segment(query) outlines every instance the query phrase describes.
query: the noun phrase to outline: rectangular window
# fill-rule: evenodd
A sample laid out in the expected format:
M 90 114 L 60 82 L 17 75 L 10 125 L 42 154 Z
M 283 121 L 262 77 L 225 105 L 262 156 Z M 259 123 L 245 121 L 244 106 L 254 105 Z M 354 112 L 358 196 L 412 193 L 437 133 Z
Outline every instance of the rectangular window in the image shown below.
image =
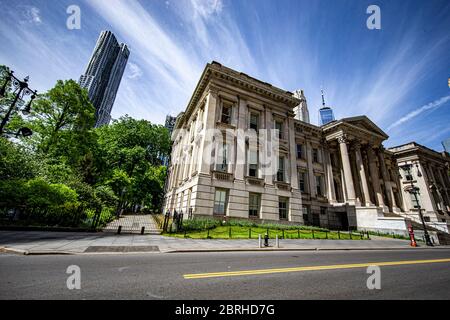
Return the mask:
M 223 189 L 216 189 L 215 193 L 214 204 L 214 214 L 217 215 L 225 215 L 227 203 L 227 191 Z
M 283 197 L 279 197 L 279 219 L 282 220 L 287 220 L 288 218 L 288 199 Z
M 313 162 L 318 163 L 319 163 L 319 154 L 318 149 L 314 148 L 313 147 L 312 153 L 313 151 Z
M 221 121 L 222 123 L 231 124 L 232 106 L 224 103 L 222 107 Z
M 278 135 L 279 139 L 283 139 L 283 123 L 280 121 L 275 121 L 275 129 L 278 130 Z
M 316 176 L 316 187 L 317 195 L 323 195 L 322 190 L 323 192 L 322 187 L 322 176 Z
M 259 217 L 260 203 L 260 194 L 250 193 L 249 196 L 249 216 L 252 217 Z
M 407 181 L 412 181 L 413 179 L 412 173 L 411 170 L 411 166 L 404 166 L 406 167 L 402 167 L 404 171 L 405 175 L 406 182 Z
M 251 113 L 250 116 L 250 129 L 252 129 L 256 131 L 258 130 L 259 119 L 259 115 L 255 113 Z
M 218 151 L 217 163 L 216 170 L 218 171 L 227 172 L 228 170 L 228 145 L 226 142 L 225 137 L 223 137 L 223 141 Z
M 419 208 L 419 201 L 418 196 L 416 199 L 416 195 L 412 193 L 410 193 L 411 199 L 411 203 L 414 209 L 415 208 Z
M 306 192 L 306 173 L 304 172 L 299 172 L 299 190 L 302 192 Z
M 309 206 L 303 205 L 302 208 L 302 212 L 303 216 L 304 224 L 307 225 L 310 223 L 309 218 Z
M 284 182 L 284 159 L 283 157 L 279 157 L 278 167 L 277 176 L 277 181 L 282 182 Z
M 297 144 L 297 158 L 299 159 L 303 159 L 303 151 L 302 146 L 301 144 Z
M 257 160 L 258 152 L 255 150 L 249 150 L 248 154 L 249 172 L 249 176 L 252 177 L 257 177 L 258 175 L 258 158 Z

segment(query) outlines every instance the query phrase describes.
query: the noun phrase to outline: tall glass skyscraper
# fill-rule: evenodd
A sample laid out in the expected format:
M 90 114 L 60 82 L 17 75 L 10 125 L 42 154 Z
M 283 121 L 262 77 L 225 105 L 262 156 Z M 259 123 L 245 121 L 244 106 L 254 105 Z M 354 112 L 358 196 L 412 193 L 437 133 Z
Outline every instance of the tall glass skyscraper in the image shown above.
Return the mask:
M 319 110 L 319 116 L 320 124 L 321 126 L 326 124 L 330 122 L 335 120 L 334 116 L 333 111 L 330 107 L 324 107 L 320 109 Z
M 85 73 L 79 79 L 80 86 L 88 90 L 89 97 L 96 110 L 96 127 L 109 123 L 111 119 L 111 112 L 122 77 L 130 54 L 129 50 L 125 44 L 119 44 L 113 33 L 109 31 L 102 31 L 88 65 Z
M 321 126 L 326 124 L 335 120 L 333 112 L 333 110 L 325 105 L 325 101 L 324 96 L 323 89 L 321 90 L 322 94 L 322 108 L 319 109 L 319 125 Z

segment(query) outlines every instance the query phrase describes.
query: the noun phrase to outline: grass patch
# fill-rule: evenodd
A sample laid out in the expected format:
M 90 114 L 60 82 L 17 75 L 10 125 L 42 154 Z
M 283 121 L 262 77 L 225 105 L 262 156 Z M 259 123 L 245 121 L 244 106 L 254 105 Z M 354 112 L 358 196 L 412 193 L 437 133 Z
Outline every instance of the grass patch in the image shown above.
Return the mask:
M 351 239 L 356 240 L 367 239 L 367 235 L 362 233 L 355 233 L 332 231 L 325 229 L 315 228 L 311 228 L 300 226 L 287 226 L 290 228 L 280 229 L 271 227 L 267 227 L 267 225 L 261 225 L 254 227 L 248 227 L 237 225 L 211 225 L 206 229 L 199 229 L 195 230 L 185 228 L 185 230 L 175 233 L 164 233 L 168 236 L 181 238 L 204 239 L 258 239 L 259 233 L 263 237 L 268 231 L 270 239 L 274 239 L 277 234 L 280 239 L 312 239 L 349 240 Z

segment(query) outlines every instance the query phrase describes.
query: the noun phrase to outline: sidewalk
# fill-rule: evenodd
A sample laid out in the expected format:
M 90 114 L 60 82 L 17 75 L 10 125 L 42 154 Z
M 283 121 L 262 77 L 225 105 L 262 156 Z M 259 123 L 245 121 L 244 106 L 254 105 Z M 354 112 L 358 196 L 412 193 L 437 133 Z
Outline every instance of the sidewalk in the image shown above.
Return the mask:
M 409 241 L 403 240 L 373 237 L 373 240 L 322 240 L 294 239 L 280 240 L 280 248 L 275 248 L 275 240 L 271 239 L 269 248 L 258 248 L 258 240 L 215 240 L 185 239 L 166 237 L 159 235 L 138 235 L 102 233 L 77 233 L 55 232 L 36 232 L 0 231 L 0 252 L 12 252 L 26 254 L 68 254 L 101 253 L 160 252 L 164 253 L 173 252 L 202 252 L 235 251 L 312 250 L 371 250 L 412 249 L 409 245 Z

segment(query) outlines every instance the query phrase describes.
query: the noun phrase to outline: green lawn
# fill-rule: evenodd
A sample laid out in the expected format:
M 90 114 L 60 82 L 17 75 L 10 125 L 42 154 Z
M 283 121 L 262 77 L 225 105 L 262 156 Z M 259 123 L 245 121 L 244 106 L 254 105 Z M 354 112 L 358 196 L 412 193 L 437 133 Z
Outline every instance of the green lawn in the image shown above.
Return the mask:
M 166 233 L 163 235 L 181 238 L 204 239 L 258 239 L 259 233 L 263 238 L 267 231 L 267 228 L 261 227 L 226 226 L 218 226 L 209 230 L 193 231 L 183 231 L 176 233 Z M 350 239 L 355 240 L 368 239 L 366 234 L 362 235 L 358 232 L 353 232 L 351 235 L 347 232 L 343 232 L 331 231 L 327 232 L 323 231 L 298 229 L 289 229 L 284 231 L 284 239 L 331 239 L 333 240 L 338 239 L 348 240 Z M 273 240 L 277 234 L 279 238 L 283 238 L 283 230 L 269 228 L 269 237 Z

